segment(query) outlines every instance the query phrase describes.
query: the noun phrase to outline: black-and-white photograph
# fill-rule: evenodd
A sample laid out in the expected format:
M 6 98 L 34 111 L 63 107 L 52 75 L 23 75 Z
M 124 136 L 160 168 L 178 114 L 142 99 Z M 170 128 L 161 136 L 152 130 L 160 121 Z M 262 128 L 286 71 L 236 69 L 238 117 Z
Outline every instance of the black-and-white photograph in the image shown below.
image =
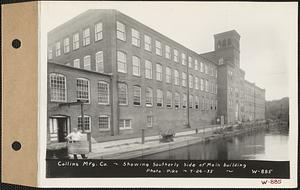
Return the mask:
M 47 123 L 46 168 L 47 177 L 74 177 L 71 173 L 59 174 L 50 162 L 61 160 L 55 166 L 64 168 L 81 163 L 101 165 L 97 160 L 115 160 L 115 165 L 131 166 L 138 163 L 143 168 L 148 163 L 167 161 L 177 162 L 184 164 L 188 161 L 212 161 L 217 166 L 219 161 L 223 164 L 229 163 L 233 165 L 247 161 L 290 161 L 290 132 L 292 127 L 290 123 L 290 65 L 295 64 L 296 57 L 291 57 L 293 50 L 296 31 L 293 15 L 289 16 L 288 11 L 293 10 L 289 4 L 263 3 L 244 4 L 242 3 L 162 2 L 92 3 L 71 2 L 59 3 L 50 2 L 45 5 L 47 12 L 46 24 L 47 42 L 47 64 L 47 84 Z M 169 176 L 165 171 L 147 171 L 146 172 Z M 207 174 L 214 171 L 201 170 Z M 82 177 L 77 173 L 75 177 Z

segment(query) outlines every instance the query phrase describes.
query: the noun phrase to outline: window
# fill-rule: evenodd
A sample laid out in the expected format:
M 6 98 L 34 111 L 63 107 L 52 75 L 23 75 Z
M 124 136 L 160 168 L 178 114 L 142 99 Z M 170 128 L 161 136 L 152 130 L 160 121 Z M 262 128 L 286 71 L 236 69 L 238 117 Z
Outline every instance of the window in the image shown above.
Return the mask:
M 133 56 L 132 59 L 132 66 L 133 72 L 132 70 L 133 74 L 133 75 L 138 76 L 140 76 L 140 58 L 139 58 L 135 56 Z
M 187 106 L 187 95 L 185 94 L 183 94 L 182 103 L 182 108 L 184 108 L 184 110 Z
M 208 92 L 209 92 L 209 84 L 208 80 L 204 81 L 206 82 L 205 85 L 205 91 Z
M 106 131 L 110 130 L 110 117 L 106 115 L 100 115 L 99 118 L 99 130 L 102 131 Z
M 75 68 L 80 68 L 80 59 L 75 59 L 73 62 Z
M 200 62 L 200 72 L 204 72 L 204 67 L 203 62 Z
M 146 122 L 147 127 L 151 128 L 153 125 L 153 116 L 147 116 L 147 121 L 146 119 L 147 124 Z
M 182 59 L 182 65 L 186 65 L 186 54 L 182 53 L 182 57 L 181 55 Z
M 119 129 L 122 130 L 131 129 L 131 120 L 129 119 L 120 119 L 119 122 Z
M 177 62 L 179 61 L 178 56 L 178 50 L 174 49 L 174 61 Z
M 69 38 L 65 38 L 64 41 L 64 53 L 68 53 L 70 51 Z
M 48 55 L 48 59 L 52 59 L 53 57 L 53 53 L 52 49 L 53 48 L 49 49 Z
M 192 57 L 189 56 L 188 59 L 189 67 L 192 68 L 193 68 L 192 61 Z
M 189 75 L 189 88 L 193 88 L 193 76 L 191 75 Z
M 156 80 L 161 81 L 162 81 L 162 65 L 158 64 L 156 64 Z
M 205 74 L 208 74 L 208 66 L 209 65 L 205 64 Z
M 180 108 L 180 94 L 176 92 L 175 91 L 174 105 L 175 109 L 178 108 Z
M 156 50 L 156 54 L 162 56 L 162 49 L 161 42 L 157 41 L 155 41 Z
M 217 78 L 217 68 L 215 71 L 215 78 Z
M 101 51 L 97 52 L 95 56 L 96 63 L 95 67 L 96 65 L 96 71 L 99 72 L 104 72 L 103 56 L 103 53 L 104 52 Z
M 79 33 L 77 33 L 73 35 L 73 50 L 79 49 Z
M 159 107 L 163 107 L 163 91 L 159 89 L 157 89 L 157 106 Z
M 167 108 L 171 108 L 172 106 L 172 92 L 171 91 L 167 91 L 166 98 L 166 106 Z
M 193 108 L 193 95 L 189 95 L 189 108 Z
M 199 88 L 199 78 L 197 77 L 195 77 L 195 85 L 194 85 L 196 90 L 200 89 Z
M 95 41 L 99 41 L 99 40 L 103 39 L 103 27 L 101 22 L 100 22 L 96 24 L 95 25 Z
M 119 105 L 127 105 L 128 103 L 128 97 L 127 84 L 123 83 L 118 83 L 118 97 Z
M 99 81 L 98 84 L 98 100 L 99 104 L 109 104 L 109 83 L 108 83 L 104 81 Z
M 153 90 L 151 88 L 147 87 L 146 90 L 146 106 L 152 106 L 153 104 Z
M 195 59 L 195 70 L 199 70 L 199 65 L 198 60 Z
M 85 56 L 84 59 L 84 69 L 89 70 L 91 70 L 91 56 L 89 55 L 87 56 Z
M 140 35 L 139 31 L 136 30 L 132 28 L 132 44 L 138 47 L 140 47 Z
M 204 91 L 204 79 L 201 78 L 200 81 L 200 90 L 203 91 Z
M 170 67 L 166 67 L 166 83 L 171 83 L 171 68 Z
M 223 58 L 220 58 L 218 61 L 219 66 L 220 65 L 223 65 L 224 63 Z
M 187 80 L 186 82 L 187 79 L 187 76 L 185 72 L 182 72 L 182 86 L 185 87 L 186 87 Z
M 87 28 L 83 31 L 83 46 L 86 46 L 90 44 L 90 30 L 91 29 Z
M 56 57 L 57 57 L 61 55 L 60 42 L 56 42 Z
M 77 100 L 80 100 L 85 102 L 89 102 L 89 80 L 80 78 L 78 78 L 77 81 Z
M 178 70 L 174 70 L 174 84 L 176 85 L 180 85 L 179 74 Z
M 152 79 L 152 63 L 150 61 L 146 60 L 145 61 L 145 78 Z
M 78 116 L 78 129 L 85 131 L 90 131 L 91 129 L 91 117 L 86 115 L 84 115 L 84 122 L 82 122 L 82 117 L 80 116 Z
M 134 85 L 133 88 L 133 105 L 137 105 L 140 106 L 141 104 L 141 87 L 136 85 Z
M 145 43 L 144 46 L 145 50 L 150 51 L 151 51 L 152 47 L 151 42 L 151 37 L 150 37 L 146 35 L 144 35 L 144 39 Z
M 50 93 L 51 101 L 62 102 L 66 101 L 66 92 L 67 94 L 66 87 L 66 77 L 63 75 L 55 73 L 51 73 L 50 76 Z
M 118 72 L 127 73 L 127 67 L 126 58 L 126 54 L 124 52 L 118 51 L 117 54 L 117 58 Z
M 201 103 L 201 110 L 204 110 L 205 108 L 205 101 L 204 96 L 202 96 Z
M 170 59 L 171 59 L 171 51 L 169 46 L 167 44 L 165 47 L 165 58 Z
M 197 96 L 195 96 L 195 109 L 199 109 L 199 97 Z
M 125 26 L 124 24 L 118 21 L 117 22 L 117 39 L 124 41 L 126 41 L 126 37 Z
M 230 46 L 232 44 L 231 39 L 228 39 L 227 42 L 228 46 Z

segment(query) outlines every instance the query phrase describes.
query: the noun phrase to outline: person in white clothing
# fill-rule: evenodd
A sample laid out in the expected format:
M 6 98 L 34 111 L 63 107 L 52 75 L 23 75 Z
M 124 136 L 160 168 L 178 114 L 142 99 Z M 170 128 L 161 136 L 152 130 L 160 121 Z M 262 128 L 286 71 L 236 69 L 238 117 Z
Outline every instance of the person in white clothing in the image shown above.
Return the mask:
M 68 139 L 69 143 L 74 143 L 78 142 L 82 140 L 82 136 L 83 136 L 80 130 L 76 129 L 78 128 L 73 128 L 73 131 L 68 135 L 67 135 L 66 139 Z M 85 154 L 81 154 L 81 156 L 84 160 L 85 159 L 87 158 Z M 77 160 L 77 156 L 76 154 L 73 155 L 75 160 L 76 158 Z

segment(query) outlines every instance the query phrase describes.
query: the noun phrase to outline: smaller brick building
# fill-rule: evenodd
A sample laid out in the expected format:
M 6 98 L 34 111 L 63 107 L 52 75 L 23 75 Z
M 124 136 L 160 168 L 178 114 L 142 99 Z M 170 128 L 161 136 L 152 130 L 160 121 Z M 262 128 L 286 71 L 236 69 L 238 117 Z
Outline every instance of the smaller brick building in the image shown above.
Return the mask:
M 48 127 L 48 142 L 64 142 L 67 134 L 71 132 L 73 127 L 78 127 L 82 129 L 81 109 L 81 105 L 75 103 L 81 100 L 87 100 L 88 102 L 84 104 L 83 108 L 84 118 L 84 131 L 91 131 L 93 139 L 102 136 L 110 136 L 113 132 L 110 127 L 113 115 L 110 113 L 112 112 L 109 93 L 111 76 L 110 75 L 87 70 L 84 70 L 56 63 L 48 62 Z M 92 92 L 98 92 L 96 93 L 90 93 Z

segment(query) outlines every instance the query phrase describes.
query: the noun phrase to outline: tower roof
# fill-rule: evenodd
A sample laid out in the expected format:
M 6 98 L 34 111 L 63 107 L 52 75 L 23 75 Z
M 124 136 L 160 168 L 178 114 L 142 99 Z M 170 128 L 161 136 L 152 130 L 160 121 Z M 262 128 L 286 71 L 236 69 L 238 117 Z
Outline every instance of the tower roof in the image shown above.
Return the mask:
M 221 38 L 225 36 L 232 36 L 238 39 L 240 39 L 240 37 L 239 33 L 235 30 L 229 30 L 231 31 L 221 32 L 223 33 L 214 34 L 214 38 L 220 38 L 221 36 Z

